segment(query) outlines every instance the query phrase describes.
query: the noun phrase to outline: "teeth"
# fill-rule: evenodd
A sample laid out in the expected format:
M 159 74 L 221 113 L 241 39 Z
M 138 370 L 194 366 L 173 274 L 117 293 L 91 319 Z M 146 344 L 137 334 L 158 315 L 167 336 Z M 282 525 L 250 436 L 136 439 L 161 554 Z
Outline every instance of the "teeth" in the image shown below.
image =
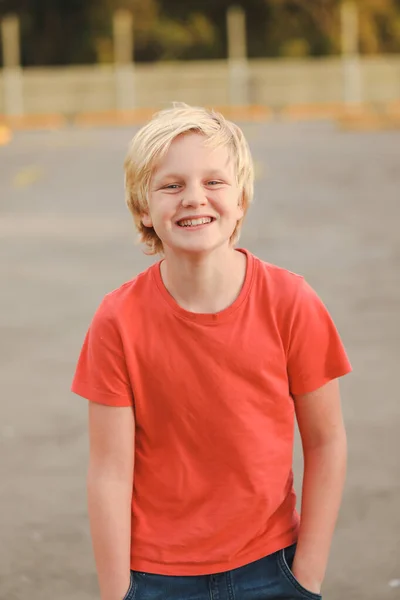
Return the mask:
M 189 220 L 183 220 L 179 221 L 179 225 L 184 227 L 193 226 L 209 223 L 213 220 L 209 217 L 203 217 L 205 218 L 201 218 Z

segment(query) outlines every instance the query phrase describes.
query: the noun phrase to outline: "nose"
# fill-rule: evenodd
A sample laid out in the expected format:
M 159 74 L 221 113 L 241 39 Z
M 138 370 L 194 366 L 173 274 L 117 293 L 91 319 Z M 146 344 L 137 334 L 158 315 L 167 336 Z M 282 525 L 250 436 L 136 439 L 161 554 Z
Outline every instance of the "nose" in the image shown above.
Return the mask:
M 183 196 L 182 202 L 182 206 L 187 207 L 197 207 L 206 204 L 207 202 L 205 191 L 202 186 L 197 184 L 195 185 L 187 186 L 184 191 Z

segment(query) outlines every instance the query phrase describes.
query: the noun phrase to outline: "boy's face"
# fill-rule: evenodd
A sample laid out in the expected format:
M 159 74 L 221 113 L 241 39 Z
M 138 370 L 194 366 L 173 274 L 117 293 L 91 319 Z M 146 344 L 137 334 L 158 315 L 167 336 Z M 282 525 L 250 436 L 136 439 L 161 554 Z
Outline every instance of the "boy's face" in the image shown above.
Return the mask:
M 240 194 L 236 181 L 234 165 L 227 148 L 222 146 L 215 148 L 205 145 L 205 137 L 196 133 L 189 133 L 175 138 L 166 154 L 157 166 L 150 182 L 148 201 L 149 212 L 141 217 L 143 224 L 148 227 L 153 227 L 163 244 L 166 255 L 169 250 L 192 253 L 200 253 L 209 252 L 223 245 L 227 246 L 239 219 L 243 217 Z

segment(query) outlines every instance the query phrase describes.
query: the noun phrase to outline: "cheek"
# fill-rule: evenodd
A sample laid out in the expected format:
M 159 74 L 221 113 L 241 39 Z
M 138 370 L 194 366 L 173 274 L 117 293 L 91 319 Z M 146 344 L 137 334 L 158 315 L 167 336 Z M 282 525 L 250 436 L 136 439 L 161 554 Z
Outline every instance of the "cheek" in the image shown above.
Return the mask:
M 225 189 L 223 192 L 216 191 L 210 199 L 220 213 L 226 216 L 241 218 L 243 215 L 243 210 L 240 205 L 240 193 L 236 190 L 230 190 L 227 194 Z
M 233 194 L 235 195 L 229 199 L 229 203 L 225 203 L 225 208 L 224 212 L 236 221 L 242 219 L 244 215 L 244 210 L 241 204 L 240 199 L 237 194 Z
M 154 195 L 149 203 L 149 212 L 146 216 L 151 222 L 151 226 L 156 228 L 163 227 L 165 224 L 174 219 L 177 209 L 177 201 L 173 196 L 163 195 Z M 143 219 L 144 226 L 146 224 Z
M 243 218 L 244 216 L 244 210 L 242 206 L 240 205 L 238 205 L 237 210 L 237 219 L 239 220 Z

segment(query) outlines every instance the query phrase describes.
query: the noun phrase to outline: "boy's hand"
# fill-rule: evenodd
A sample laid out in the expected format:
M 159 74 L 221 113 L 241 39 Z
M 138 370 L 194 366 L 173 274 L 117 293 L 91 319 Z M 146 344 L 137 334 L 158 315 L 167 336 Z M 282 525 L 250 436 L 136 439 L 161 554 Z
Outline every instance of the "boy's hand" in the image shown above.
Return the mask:
M 322 582 L 317 580 L 309 570 L 302 568 L 296 564 L 296 557 L 293 562 L 292 568 L 292 572 L 295 578 L 300 584 L 304 588 L 309 591 L 316 594 L 321 594 L 321 588 Z

